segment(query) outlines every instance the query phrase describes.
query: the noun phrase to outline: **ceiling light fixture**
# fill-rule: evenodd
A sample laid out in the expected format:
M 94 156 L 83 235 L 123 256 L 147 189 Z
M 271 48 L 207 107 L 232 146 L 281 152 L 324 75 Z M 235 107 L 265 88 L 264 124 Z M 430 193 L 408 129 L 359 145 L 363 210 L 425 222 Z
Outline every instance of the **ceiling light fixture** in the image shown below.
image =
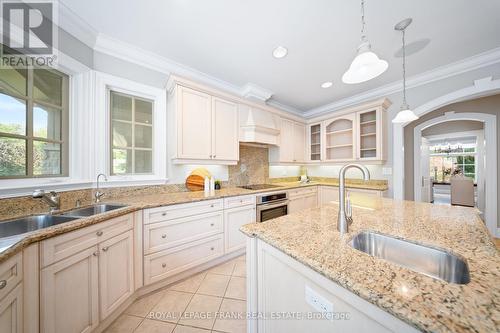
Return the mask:
M 287 48 L 286 48 L 282 46 L 277 46 L 273 51 L 273 56 L 278 59 L 283 58 L 287 55 L 288 51 Z
M 408 18 L 400 22 L 395 25 L 394 29 L 402 32 L 402 55 L 403 85 L 403 101 L 400 110 L 396 116 L 392 121 L 394 123 L 404 123 L 413 121 L 419 118 L 409 107 L 406 100 L 406 56 L 405 51 L 406 47 L 405 42 L 405 30 L 412 22 L 412 18 Z
M 361 0 L 361 22 L 362 26 L 361 33 L 361 43 L 357 50 L 357 54 L 349 68 L 342 77 L 342 81 L 347 84 L 354 84 L 364 82 L 372 79 L 380 75 L 387 70 L 388 66 L 387 61 L 380 59 L 375 53 L 371 51 L 371 46 L 366 38 L 365 29 L 364 0 Z
M 321 87 L 327 89 L 325 88 L 329 88 L 332 87 L 333 83 L 329 81 L 323 83 L 322 82 Z

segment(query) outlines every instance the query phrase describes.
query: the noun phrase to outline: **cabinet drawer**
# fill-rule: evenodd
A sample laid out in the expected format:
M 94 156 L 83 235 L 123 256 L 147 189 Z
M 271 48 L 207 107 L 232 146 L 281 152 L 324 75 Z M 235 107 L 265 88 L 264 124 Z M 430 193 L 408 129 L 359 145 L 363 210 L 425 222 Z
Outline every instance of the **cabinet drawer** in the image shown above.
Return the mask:
M 123 216 L 117 217 L 105 222 L 100 223 L 42 241 L 41 244 L 41 266 L 45 267 L 64 258 L 68 257 L 90 247 L 133 228 L 133 214 L 129 214 Z
M 0 301 L 3 301 L 3 298 L 21 281 L 23 276 L 22 253 L 18 253 L 0 265 Z
M 159 281 L 165 278 L 176 274 L 193 267 L 223 255 L 224 250 L 223 237 L 223 233 L 215 236 L 209 237 L 170 249 L 145 256 L 144 261 L 144 279 L 146 285 Z
M 288 191 L 289 198 L 299 197 L 317 193 L 317 188 L 316 186 L 312 186 L 308 188 L 293 189 Z
M 223 209 L 223 202 L 222 198 L 217 200 L 211 200 L 192 203 L 174 205 L 156 208 L 148 209 L 144 211 L 144 224 L 146 224 L 164 221 L 195 215 L 212 212 L 218 211 Z
M 232 197 L 224 199 L 224 208 L 226 209 L 239 207 L 249 205 L 255 205 L 256 203 L 256 197 L 253 195 L 248 195 L 244 196 Z
M 163 250 L 205 237 L 211 236 L 223 232 L 223 211 L 219 212 L 204 214 L 156 223 L 144 225 L 144 254 L 149 254 Z

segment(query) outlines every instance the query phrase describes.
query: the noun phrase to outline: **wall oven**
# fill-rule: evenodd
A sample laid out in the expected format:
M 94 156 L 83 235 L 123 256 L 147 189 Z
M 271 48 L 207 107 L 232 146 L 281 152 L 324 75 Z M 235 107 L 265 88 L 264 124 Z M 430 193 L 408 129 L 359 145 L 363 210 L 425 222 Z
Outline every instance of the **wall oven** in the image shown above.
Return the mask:
M 263 222 L 280 216 L 287 215 L 288 211 L 288 196 L 287 192 L 274 192 L 276 193 L 265 194 L 257 196 L 256 207 L 256 222 Z

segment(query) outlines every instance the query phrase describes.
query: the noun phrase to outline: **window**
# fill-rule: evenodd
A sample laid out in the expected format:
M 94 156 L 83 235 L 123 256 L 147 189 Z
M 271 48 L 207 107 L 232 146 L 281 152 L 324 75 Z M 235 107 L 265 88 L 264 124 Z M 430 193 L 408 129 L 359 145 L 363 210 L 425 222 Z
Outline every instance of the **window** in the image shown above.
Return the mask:
M 476 181 L 476 143 L 475 139 L 463 139 L 458 142 L 436 142 L 431 144 L 430 149 L 430 176 L 433 177 L 436 182 L 449 183 L 452 175 L 456 173 L 459 173 Z
M 153 156 L 153 101 L 112 91 L 110 93 L 111 127 L 111 174 L 115 175 L 138 174 L 152 174 Z
M 33 69 L 25 69 L 3 68 L 0 72 L 0 178 L 22 178 L 67 176 L 68 154 L 68 77 L 60 72 L 50 69 L 37 68 Z

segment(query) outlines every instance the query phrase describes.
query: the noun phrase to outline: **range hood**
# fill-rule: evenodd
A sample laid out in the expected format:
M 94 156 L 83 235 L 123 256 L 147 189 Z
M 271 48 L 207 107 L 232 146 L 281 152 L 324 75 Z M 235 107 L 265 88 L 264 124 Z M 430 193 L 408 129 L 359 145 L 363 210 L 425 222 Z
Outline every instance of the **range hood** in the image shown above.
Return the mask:
M 244 105 L 239 105 L 240 132 L 239 137 L 241 143 L 249 143 L 269 145 L 278 145 L 280 132 L 278 125 L 279 123 L 279 117 L 270 112 L 257 108 Z

